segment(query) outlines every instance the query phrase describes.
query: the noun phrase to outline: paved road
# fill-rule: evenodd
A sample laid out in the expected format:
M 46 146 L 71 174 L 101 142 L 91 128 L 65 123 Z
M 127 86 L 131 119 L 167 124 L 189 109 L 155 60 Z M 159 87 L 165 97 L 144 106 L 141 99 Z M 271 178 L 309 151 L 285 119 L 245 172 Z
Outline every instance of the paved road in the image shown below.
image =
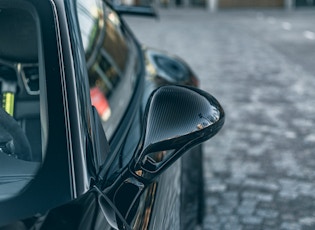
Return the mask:
M 226 124 L 219 134 L 204 144 L 204 158 L 206 205 L 206 213 L 203 230 L 218 229 L 244 230 L 251 229 L 276 229 L 284 230 L 315 229 L 315 77 L 315 10 L 300 10 L 293 12 L 274 10 L 263 10 L 224 11 L 212 14 L 200 9 L 173 9 L 160 11 L 161 17 L 159 21 L 141 18 L 127 18 L 139 39 L 149 46 L 158 47 L 183 57 L 189 63 L 201 79 L 201 87 L 215 96 L 222 104 L 226 112 Z

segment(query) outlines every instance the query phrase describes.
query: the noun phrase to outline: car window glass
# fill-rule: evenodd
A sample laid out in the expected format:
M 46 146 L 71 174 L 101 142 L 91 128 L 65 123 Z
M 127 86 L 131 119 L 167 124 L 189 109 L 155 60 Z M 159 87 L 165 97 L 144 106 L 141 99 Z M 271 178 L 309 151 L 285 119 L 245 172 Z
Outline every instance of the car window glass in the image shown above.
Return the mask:
M 39 82 L 40 74 L 38 40 L 39 35 L 37 18 L 27 9 L 7 7 L 0 5 L 0 82 L 1 96 L 0 105 L 0 200 L 12 197 L 20 191 L 32 180 L 43 160 L 42 127 L 40 116 L 40 109 Z
M 85 51 L 87 65 L 89 78 L 91 101 L 96 108 L 102 120 L 106 135 L 110 138 L 118 126 L 127 108 L 132 96 L 137 68 L 136 47 L 126 32 L 122 27 L 120 19 L 116 13 L 108 7 L 102 1 L 96 0 L 77 0 L 77 10 L 81 33 L 82 40 Z

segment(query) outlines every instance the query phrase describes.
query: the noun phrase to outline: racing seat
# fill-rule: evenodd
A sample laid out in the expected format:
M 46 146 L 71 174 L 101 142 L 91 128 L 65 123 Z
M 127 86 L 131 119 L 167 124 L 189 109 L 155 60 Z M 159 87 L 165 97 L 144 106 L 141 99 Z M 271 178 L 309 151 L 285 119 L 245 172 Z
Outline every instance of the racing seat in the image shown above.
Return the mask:
M 28 8 L 23 8 L 20 6 L 14 6 L 10 4 L 1 9 L 0 20 L 0 36 L 1 40 L 0 47 L 0 139 L 0 147 L 2 151 L 17 158 L 24 160 L 40 162 L 42 160 L 41 135 L 39 92 L 35 92 L 37 95 L 27 92 L 27 87 L 33 90 L 33 85 L 37 85 L 39 76 L 38 71 L 38 54 L 39 52 L 38 45 L 39 32 L 37 26 L 37 20 Z
M 22 160 L 31 161 L 32 159 L 32 154 L 30 145 L 28 140 L 24 132 L 21 127 L 16 120 L 0 107 L 0 147 L 2 152 Z

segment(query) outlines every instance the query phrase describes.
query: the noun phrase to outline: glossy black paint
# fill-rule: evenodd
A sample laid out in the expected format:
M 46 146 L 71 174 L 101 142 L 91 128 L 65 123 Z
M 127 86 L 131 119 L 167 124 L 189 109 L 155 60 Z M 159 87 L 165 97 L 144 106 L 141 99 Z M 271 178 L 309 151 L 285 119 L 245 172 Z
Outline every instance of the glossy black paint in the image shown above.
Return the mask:
M 88 82 L 85 55 L 80 35 L 75 2 L 58 0 L 46 1 L 29 0 L 26 5 L 35 9 L 41 22 L 41 32 L 43 36 L 43 46 L 47 79 L 45 86 L 47 90 L 47 113 L 55 116 L 49 116 L 49 139 L 47 149 L 47 155 L 43 165 L 34 180 L 27 189 L 16 197 L 0 202 L 0 228 L 32 229 L 109 229 L 113 226 L 137 229 L 179 229 L 181 225 L 180 221 L 181 215 L 181 161 L 176 161 L 160 176 L 149 181 L 136 180 L 132 170 L 130 171 L 130 162 L 139 149 L 144 124 L 145 107 L 152 92 L 161 85 L 172 84 L 198 86 L 198 80 L 187 64 L 177 57 L 152 49 L 143 49 L 122 19 L 121 23 L 137 48 L 139 62 L 138 79 L 129 105 L 117 129 L 111 138 L 107 142 L 100 128 L 100 122 L 95 110 L 91 105 Z M 15 3 L 24 6 L 25 1 L 16 0 Z M 194 156 L 184 158 L 187 161 L 194 161 Z M 6 4 L 11 4 L 6 0 L 0 0 Z M 118 212 L 125 217 L 120 218 Z M 99 144 L 100 139 L 105 142 Z M 201 161 L 195 164 L 200 165 Z
M 145 113 L 143 137 L 140 143 L 141 151 L 136 154 L 135 161 L 132 166 L 132 171 L 142 170 L 145 175 L 141 176 L 144 179 L 152 180 L 160 174 L 173 163 L 187 150 L 205 140 L 209 139 L 219 131 L 223 125 L 224 121 L 224 112 L 216 99 L 210 95 L 200 90 L 191 87 L 183 86 L 164 86 L 154 91 L 148 102 L 148 105 Z

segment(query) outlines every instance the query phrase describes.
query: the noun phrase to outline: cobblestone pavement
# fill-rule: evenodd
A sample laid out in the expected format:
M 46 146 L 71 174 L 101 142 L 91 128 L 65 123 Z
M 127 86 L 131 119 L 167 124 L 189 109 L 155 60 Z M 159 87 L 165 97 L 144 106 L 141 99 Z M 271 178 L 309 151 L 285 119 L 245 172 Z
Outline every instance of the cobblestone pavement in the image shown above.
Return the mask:
M 306 61 L 315 54 L 315 36 L 312 40 L 312 31 L 315 32 L 315 10 L 299 11 L 290 15 L 282 11 L 267 11 L 259 12 L 254 10 L 238 11 L 226 11 L 212 14 L 199 9 L 160 10 L 161 17 L 159 21 L 141 18 L 126 18 L 139 39 L 149 46 L 159 47 L 184 58 L 193 68 L 201 80 L 201 88 L 211 93 L 220 101 L 226 112 L 226 123 L 220 133 L 204 145 L 204 162 L 206 206 L 203 230 L 218 229 L 244 230 L 251 229 L 277 229 L 284 230 L 315 229 L 315 84 L 315 72 L 312 72 L 312 65 Z M 303 49 L 309 51 L 303 55 Z M 305 29 L 308 21 L 310 27 Z M 295 23 L 298 29 L 294 30 Z

